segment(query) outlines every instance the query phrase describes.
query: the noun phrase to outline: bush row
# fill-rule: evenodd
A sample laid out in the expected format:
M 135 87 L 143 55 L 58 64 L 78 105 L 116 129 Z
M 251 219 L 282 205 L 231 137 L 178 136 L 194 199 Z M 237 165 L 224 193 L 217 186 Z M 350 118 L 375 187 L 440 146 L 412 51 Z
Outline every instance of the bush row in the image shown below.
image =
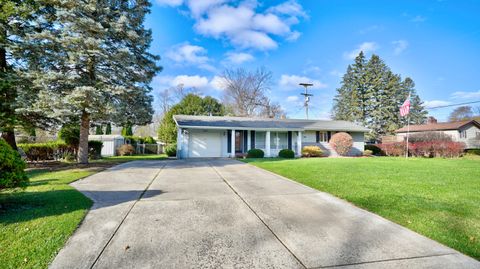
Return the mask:
M 62 141 L 57 141 L 53 142 L 40 143 L 26 144 L 18 144 L 18 146 L 25 154 L 26 159 L 29 161 L 35 161 L 60 160 L 66 160 L 71 161 L 76 159 L 77 149 L 75 146 L 68 145 L 68 144 Z M 89 141 L 89 158 L 96 159 L 101 157 L 101 150 L 103 146 L 103 142 L 99 141 Z
M 152 137 L 151 136 L 147 137 L 129 136 L 124 136 L 126 143 L 134 145 L 141 144 L 156 144 L 156 140 Z
M 425 142 L 419 142 L 409 143 L 408 148 L 409 148 L 408 155 L 416 157 L 448 157 L 446 158 L 458 157 L 462 155 L 465 148 L 465 144 L 460 142 L 446 141 L 427 141 Z M 394 143 L 390 143 L 380 144 L 376 146 L 381 149 L 384 154 L 388 156 L 406 156 L 406 142 L 396 142 Z

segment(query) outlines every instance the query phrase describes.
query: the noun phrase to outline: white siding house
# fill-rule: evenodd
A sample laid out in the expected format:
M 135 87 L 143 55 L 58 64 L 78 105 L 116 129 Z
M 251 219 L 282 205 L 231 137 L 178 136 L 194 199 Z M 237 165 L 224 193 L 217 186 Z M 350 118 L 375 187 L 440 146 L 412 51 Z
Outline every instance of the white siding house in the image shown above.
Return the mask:
M 299 156 L 304 145 L 319 145 L 327 155 L 336 155 L 327 142 L 335 132 L 349 132 L 355 141 L 350 155 L 362 155 L 364 147 L 364 133 L 370 130 L 350 122 L 342 121 L 310 120 L 276 119 L 233 117 L 197 116 L 175 115 L 174 119 L 176 123 L 178 132 L 177 141 L 177 157 L 182 158 L 215 157 L 234 157 L 238 154 L 243 154 L 253 148 L 260 149 L 264 151 L 266 157 L 276 157 L 281 149 L 291 149 Z

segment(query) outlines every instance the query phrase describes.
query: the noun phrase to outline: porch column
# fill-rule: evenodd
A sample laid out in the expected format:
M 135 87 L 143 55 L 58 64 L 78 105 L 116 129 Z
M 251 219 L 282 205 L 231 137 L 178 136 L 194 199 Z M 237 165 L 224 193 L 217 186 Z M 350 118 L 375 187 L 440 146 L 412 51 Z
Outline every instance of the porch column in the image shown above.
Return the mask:
M 182 134 L 182 130 L 181 128 L 177 128 L 177 151 L 176 155 L 178 159 L 182 158 L 181 154 L 183 141 Z
M 235 156 L 235 145 L 236 141 L 235 138 L 236 138 L 235 134 L 235 130 L 233 128 L 231 131 L 231 153 L 230 157 L 234 158 Z
M 247 151 L 251 149 L 251 132 L 249 129 L 247 132 Z
M 269 157 L 271 156 L 270 149 L 270 131 L 266 131 L 265 144 L 265 157 Z
M 300 156 L 301 156 L 302 144 L 302 132 L 300 131 L 298 131 L 297 136 L 297 155 Z

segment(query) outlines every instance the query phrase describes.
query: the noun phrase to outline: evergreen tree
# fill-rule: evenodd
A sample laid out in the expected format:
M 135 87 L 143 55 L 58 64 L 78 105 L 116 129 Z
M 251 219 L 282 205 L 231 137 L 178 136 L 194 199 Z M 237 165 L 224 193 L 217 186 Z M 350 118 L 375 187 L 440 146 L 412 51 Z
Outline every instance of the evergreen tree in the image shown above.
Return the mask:
M 50 122 L 48 118 L 39 111 L 28 111 L 27 108 L 29 108 L 36 98 L 36 91 L 31 87 L 30 83 L 25 74 L 25 69 L 31 68 L 34 63 L 42 55 L 38 50 L 34 50 L 35 44 L 30 43 L 26 38 L 28 34 L 48 26 L 44 22 L 36 20 L 40 14 L 48 14 L 48 9 L 39 5 L 39 1 L 29 0 L 18 1 L 12 0 L 2 0 L 0 4 L 0 117 L 0 131 L 4 139 L 13 149 L 17 149 L 15 138 L 15 128 L 21 126 L 28 130 L 37 127 L 46 127 Z
M 216 99 L 209 96 L 203 98 L 197 95 L 193 94 L 188 94 L 177 104 L 171 107 L 169 111 L 164 115 L 160 126 L 158 132 L 158 136 L 159 140 L 168 144 L 176 143 L 177 131 L 175 123 L 173 119 L 173 115 L 203 115 L 222 116 L 225 114 L 225 110 L 224 106 L 220 103 Z
M 132 124 L 128 123 L 122 128 L 121 135 L 125 137 L 126 136 L 133 136 Z
M 49 115 L 60 119 L 71 116 L 80 117 L 80 136 L 78 158 L 80 163 L 88 163 L 88 135 L 90 122 L 109 121 L 122 124 L 125 120 L 121 113 L 127 107 L 135 107 L 134 102 L 138 100 L 148 100 L 139 104 L 152 108 L 149 96 L 151 89 L 148 85 L 153 77 L 160 69 L 156 64 L 157 57 L 148 52 L 152 38 L 149 30 L 144 29 L 144 19 L 150 8 L 149 2 L 145 0 L 119 1 L 99 0 L 78 1 L 74 0 L 52 0 L 56 15 L 48 19 L 56 26 L 35 34 L 31 38 L 43 46 L 45 60 L 41 62 L 41 72 L 33 73 L 35 86 L 50 85 L 48 89 L 41 89 L 36 107 L 48 110 Z M 128 117 L 132 124 L 136 124 L 135 108 Z M 142 124 L 151 119 L 151 114 L 149 119 L 142 116 Z
M 97 125 L 95 130 L 95 134 L 98 135 L 103 135 L 103 129 L 101 125 Z
M 109 123 L 111 122 L 107 123 L 105 133 L 107 135 L 111 135 L 112 131 L 111 127 L 111 123 Z
M 341 87 L 337 89 L 337 94 L 334 99 L 333 110 L 332 112 L 334 119 L 353 121 L 368 127 L 373 131 L 367 137 L 372 140 L 377 140 L 383 135 L 390 134 L 407 123 L 406 118 L 400 117 L 399 112 L 400 107 L 410 93 L 411 98 L 410 123 L 422 123 L 426 120 L 427 113 L 424 108 L 420 99 L 415 90 L 415 86 L 413 80 L 408 78 L 402 81 L 401 77 L 393 73 L 378 55 L 372 55 L 367 63 L 362 52 L 360 52 L 353 65 L 349 65 L 341 83 Z

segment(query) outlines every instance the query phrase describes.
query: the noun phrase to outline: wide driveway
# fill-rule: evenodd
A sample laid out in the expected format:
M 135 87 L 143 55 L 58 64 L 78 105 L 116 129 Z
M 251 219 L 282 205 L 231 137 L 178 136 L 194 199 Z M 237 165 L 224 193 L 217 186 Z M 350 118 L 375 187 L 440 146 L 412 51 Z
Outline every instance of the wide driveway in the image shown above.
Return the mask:
M 321 268 L 325 267 L 368 268 L 480 268 L 480 263 L 451 249 L 400 226 L 325 193 L 320 192 L 266 171 L 234 160 L 213 160 L 140 161 L 123 164 L 94 175 L 72 184 L 96 202 L 81 225 L 52 263 L 51 268 Z

